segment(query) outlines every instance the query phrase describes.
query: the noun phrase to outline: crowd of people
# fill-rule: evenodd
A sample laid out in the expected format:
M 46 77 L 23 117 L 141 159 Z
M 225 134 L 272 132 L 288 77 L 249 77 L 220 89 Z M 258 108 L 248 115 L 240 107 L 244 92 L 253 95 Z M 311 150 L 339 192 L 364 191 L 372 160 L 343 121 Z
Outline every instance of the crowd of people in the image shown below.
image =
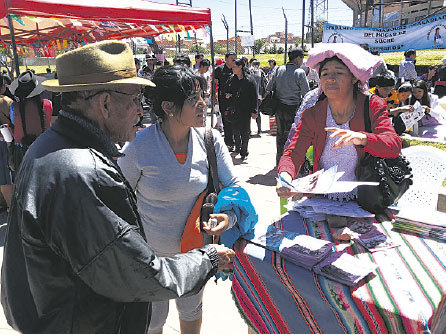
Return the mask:
M 169 299 L 175 299 L 182 333 L 199 333 L 201 328 L 203 287 L 211 277 L 230 274 L 234 255 L 233 246 L 236 239 L 253 230 L 258 218 L 247 191 L 243 188 L 233 166 L 234 152 L 243 160 L 249 155 L 249 139 L 262 133 L 259 106 L 267 92 L 274 92 L 274 113 L 277 126 L 276 147 L 277 172 L 287 183 L 296 178 L 305 162 L 308 149 L 313 146 L 313 171 L 337 165 L 344 181 L 357 181 L 358 163 L 366 153 L 385 158 L 398 157 L 402 146 L 400 134 L 408 131 L 399 116 L 413 111 L 417 100 L 427 114 L 419 122 L 427 125 L 435 115 L 436 94 L 446 80 L 446 65 L 438 69 L 433 68 L 420 78 L 414 73 L 416 52 L 407 51 L 397 79 L 378 56 L 362 46 L 346 44 L 324 44 L 312 50 L 304 64 L 304 51 L 299 48 L 289 49 L 287 63 L 279 66 L 270 58 L 268 71 L 262 71 L 258 59 L 238 58 L 230 51 L 212 73 L 211 63 L 201 54 L 195 55 L 195 65 L 184 55 L 175 56 L 172 65 L 149 54 L 143 67 L 126 43 L 107 41 L 84 46 L 56 57 L 57 79 L 47 80 L 27 70 L 9 84 L 5 77 L 0 77 L 0 112 L 3 139 L 0 143 L 0 174 L 1 190 L 9 209 L 7 238 L 4 251 L 1 300 L 9 325 L 22 332 L 161 333 L 169 312 Z M 222 120 L 217 129 L 205 130 L 207 111 L 215 99 Z M 358 194 L 354 191 L 329 194 L 329 198 L 338 201 L 356 200 Z M 297 194 L 277 183 L 276 190 L 279 197 L 289 198 Z M 46 90 L 59 97 L 60 108 L 41 95 Z M 203 220 L 202 209 L 213 196 L 213 212 Z M 364 111 L 368 103 L 372 132 L 365 130 Z M 150 114 L 151 125 L 141 126 L 145 111 Z M 251 119 L 256 119 L 257 134 L 251 134 Z M 216 96 L 212 99 L 212 79 L 216 80 Z M 212 175 L 213 160 L 218 168 Z

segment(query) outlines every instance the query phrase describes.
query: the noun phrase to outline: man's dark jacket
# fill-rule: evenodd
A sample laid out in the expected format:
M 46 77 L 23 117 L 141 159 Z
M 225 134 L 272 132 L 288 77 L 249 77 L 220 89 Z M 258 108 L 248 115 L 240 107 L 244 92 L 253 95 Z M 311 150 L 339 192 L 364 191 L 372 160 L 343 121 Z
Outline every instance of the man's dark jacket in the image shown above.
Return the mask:
M 210 277 L 214 275 L 218 264 L 215 247 L 207 247 L 171 258 L 156 257 L 145 241 L 143 229 L 137 210 L 135 196 L 113 158 L 120 155 L 113 143 L 100 130 L 81 118 L 61 111 L 59 118 L 53 126 L 36 140 L 27 152 L 18 175 L 8 221 L 8 230 L 4 253 L 1 288 L 1 300 L 8 323 L 16 330 L 27 333 L 115 333 L 120 332 L 141 333 L 146 331 L 150 317 L 150 301 L 170 299 L 185 295 L 197 293 Z

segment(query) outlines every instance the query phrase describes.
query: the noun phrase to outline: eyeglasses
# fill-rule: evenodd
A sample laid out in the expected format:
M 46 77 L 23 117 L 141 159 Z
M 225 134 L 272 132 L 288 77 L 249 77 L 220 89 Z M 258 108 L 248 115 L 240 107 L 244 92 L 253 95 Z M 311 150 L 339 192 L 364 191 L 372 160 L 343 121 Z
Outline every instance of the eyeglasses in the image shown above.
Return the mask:
M 140 92 L 141 93 L 129 93 L 113 90 L 101 90 L 103 91 L 99 91 L 85 98 L 86 100 L 90 99 L 99 94 L 106 92 L 112 92 L 121 94 L 134 97 L 132 99 L 135 104 L 136 105 L 137 105 L 141 104 L 143 96 L 144 95 Z

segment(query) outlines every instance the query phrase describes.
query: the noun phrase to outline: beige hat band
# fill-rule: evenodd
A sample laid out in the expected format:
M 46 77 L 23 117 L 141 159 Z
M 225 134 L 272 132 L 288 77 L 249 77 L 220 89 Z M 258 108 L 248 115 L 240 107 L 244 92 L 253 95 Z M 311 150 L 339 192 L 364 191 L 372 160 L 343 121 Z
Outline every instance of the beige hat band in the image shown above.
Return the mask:
M 124 70 L 118 70 L 106 72 L 95 73 L 83 74 L 71 76 L 59 76 L 59 84 L 62 85 L 85 84 L 86 83 L 105 83 L 116 80 L 135 77 L 137 75 L 135 69 L 128 69 Z

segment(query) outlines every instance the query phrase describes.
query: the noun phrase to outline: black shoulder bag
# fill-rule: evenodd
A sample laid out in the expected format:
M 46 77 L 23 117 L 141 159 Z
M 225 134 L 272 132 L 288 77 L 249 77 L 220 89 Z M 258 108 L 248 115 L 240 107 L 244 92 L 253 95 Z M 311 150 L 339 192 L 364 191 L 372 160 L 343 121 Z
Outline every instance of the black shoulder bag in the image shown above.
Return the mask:
M 398 157 L 385 159 L 366 153 L 360 162 L 359 171 L 359 181 L 378 182 L 379 186 L 362 185 L 358 186 L 358 197 L 357 202 L 362 208 L 372 213 L 377 214 L 383 213 L 387 207 L 397 202 L 400 198 L 407 190 L 412 183 L 413 176 L 408 161 L 401 153 Z M 369 111 L 369 107 L 371 95 L 364 101 L 364 115 L 365 131 L 372 133 Z
M 209 128 L 206 129 L 204 137 L 207 156 L 209 167 L 209 174 L 207 188 L 207 194 L 203 202 L 200 214 L 200 223 L 209 221 L 209 215 L 213 213 L 215 204 L 217 203 L 218 198 L 218 194 L 220 190 L 217 166 L 217 162 L 214 143 L 213 138 L 212 130 Z
M 274 116 L 275 112 L 278 102 L 277 98 L 275 96 L 276 87 L 275 82 L 271 91 L 267 91 L 259 106 L 259 110 L 262 114 L 270 116 Z M 273 78 L 277 73 L 277 68 L 273 75 Z

